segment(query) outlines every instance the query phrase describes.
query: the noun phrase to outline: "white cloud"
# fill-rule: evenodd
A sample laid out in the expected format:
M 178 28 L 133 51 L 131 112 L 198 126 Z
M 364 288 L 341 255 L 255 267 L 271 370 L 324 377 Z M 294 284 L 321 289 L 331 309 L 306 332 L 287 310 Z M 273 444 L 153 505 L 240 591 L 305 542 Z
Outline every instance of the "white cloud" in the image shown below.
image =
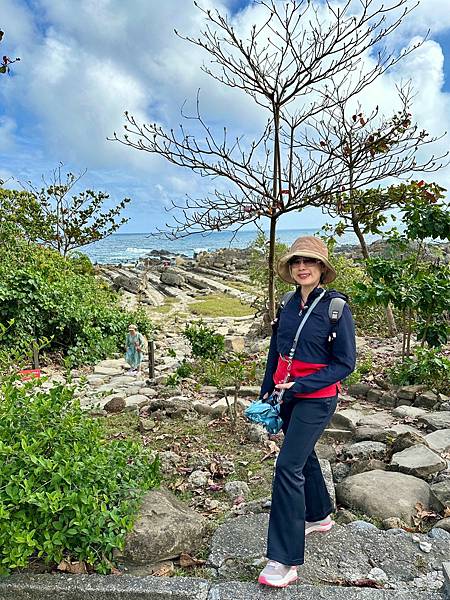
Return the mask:
M 264 114 L 247 95 L 220 85 L 202 72 L 199 66 L 209 58 L 201 49 L 178 38 L 173 32 L 174 28 L 187 35 L 198 35 L 202 28 L 203 16 L 191 3 L 168 0 L 159 3 L 135 0 L 131 3 L 118 0 L 35 0 L 32 5 L 22 0 L 2 0 L 2 23 L 9 54 L 17 53 L 23 59 L 14 69 L 15 77 L 1 79 L 2 116 L 0 122 L 0 149 L 4 152 L 3 168 L 21 178 L 38 178 L 43 171 L 49 171 L 61 160 L 72 170 L 88 168 L 90 185 L 116 191 L 118 196 L 130 195 L 136 198 L 136 211 L 142 211 L 151 197 L 161 205 L 188 192 L 197 197 L 207 189 L 208 182 L 187 171 L 174 168 L 161 159 L 106 140 L 115 131 L 120 132 L 124 122 L 123 111 L 128 110 L 142 122 L 157 121 L 176 128 L 181 119 L 180 107 L 187 98 L 185 110 L 191 113 L 195 110 L 195 97 L 199 87 L 202 112 L 214 126 L 230 125 L 231 135 L 244 134 L 248 140 L 260 131 L 265 119 Z M 436 135 L 450 127 L 449 95 L 443 92 L 444 54 L 438 43 L 430 40 L 375 83 L 361 98 L 368 104 L 378 104 L 389 113 L 395 101 L 395 83 L 411 78 L 417 91 L 414 114 L 421 125 Z M 450 12 L 441 0 L 424 0 L 393 37 L 398 47 L 406 46 L 430 27 L 437 33 L 450 32 Z M 262 23 L 263 10 L 260 5 L 252 4 L 234 16 L 237 31 L 243 36 L 253 22 Z M 202 6 L 223 9 L 224 4 L 234 10 L 239 5 L 237 0 L 206 0 Z M 439 177 L 450 187 L 450 176 L 444 171 Z M 450 145 L 446 138 L 437 149 L 444 149 Z M 148 211 L 157 219 L 154 203 Z

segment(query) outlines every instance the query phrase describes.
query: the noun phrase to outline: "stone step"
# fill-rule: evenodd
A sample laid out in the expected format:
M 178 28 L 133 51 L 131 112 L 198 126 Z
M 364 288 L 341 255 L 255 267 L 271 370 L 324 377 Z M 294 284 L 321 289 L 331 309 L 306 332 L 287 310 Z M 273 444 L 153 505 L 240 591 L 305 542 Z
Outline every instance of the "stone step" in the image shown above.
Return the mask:
M 233 581 L 218 583 L 197 578 L 169 577 L 137 577 L 126 575 L 120 576 L 43 574 L 45 575 L 15 575 L 0 580 L 0 600 L 52 600 L 56 597 L 73 600 L 104 600 L 108 598 L 118 598 L 125 600 L 258 600 L 269 597 L 273 600 L 443 600 L 444 596 L 440 593 L 429 590 L 394 590 L 353 587 L 303 585 L 295 583 L 284 589 L 267 588 L 254 583 L 248 583 Z

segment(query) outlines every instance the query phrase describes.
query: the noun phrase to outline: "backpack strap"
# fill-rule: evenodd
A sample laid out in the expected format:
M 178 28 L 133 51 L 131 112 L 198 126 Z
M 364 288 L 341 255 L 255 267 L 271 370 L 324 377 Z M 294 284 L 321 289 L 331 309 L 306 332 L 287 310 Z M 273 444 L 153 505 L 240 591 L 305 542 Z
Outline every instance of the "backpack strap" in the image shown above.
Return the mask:
M 332 330 L 328 338 L 330 345 L 330 350 L 332 344 L 336 338 L 336 333 L 335 329 L 337 324 L 343 313 L 346 302 L 343 298 L 337 297 L 331 299 L 328 311 L 328 315 L 332 326 Z
M 346 301 L 342 298 L 336 297 L 331 299 L 329 307 L 328 314 L 330 320 L 332 324 L 336 324 L 338 322 L 342 315 Z
M 288 302 L 291 300 L 295 293 L 295 290 L 285 293 L 281 300 L 279 308 L 280 310 L 284 309 Z

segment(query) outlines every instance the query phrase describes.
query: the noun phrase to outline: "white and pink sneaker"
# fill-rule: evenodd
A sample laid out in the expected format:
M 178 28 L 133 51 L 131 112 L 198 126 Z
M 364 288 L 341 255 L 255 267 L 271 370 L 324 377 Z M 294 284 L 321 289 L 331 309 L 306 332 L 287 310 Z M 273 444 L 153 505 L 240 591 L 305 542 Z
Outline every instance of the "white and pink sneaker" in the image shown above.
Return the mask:
M 287 587 L 291 583 L 295 582 L 298 578 L 297 570 L 297 566 L 290 566 L 284 565 L 276 561 L 269 560 L 267 564 L 259 576 L 258 581 L 261 584 L 279 588 Z
M 305 521 L 305 536 L 314 531 L 325 532 L 330 530 L 335 523 L 329 515 L 324 519 L 319 521 L 311 522 Z

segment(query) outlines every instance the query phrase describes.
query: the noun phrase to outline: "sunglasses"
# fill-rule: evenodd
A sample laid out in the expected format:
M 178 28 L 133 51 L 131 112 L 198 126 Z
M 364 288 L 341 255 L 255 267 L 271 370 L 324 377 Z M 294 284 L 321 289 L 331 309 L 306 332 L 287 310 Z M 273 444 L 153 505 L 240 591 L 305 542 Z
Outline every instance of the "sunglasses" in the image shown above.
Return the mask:
M 311 257 L 295 256 L 296 257 L 292 257 L 289 261 L 289 265 L 294 266 L 300 265 L 302 262 L 305 266 L 309 266 L 317 264 L 321 264 L 321 261 L 319 259 Z

